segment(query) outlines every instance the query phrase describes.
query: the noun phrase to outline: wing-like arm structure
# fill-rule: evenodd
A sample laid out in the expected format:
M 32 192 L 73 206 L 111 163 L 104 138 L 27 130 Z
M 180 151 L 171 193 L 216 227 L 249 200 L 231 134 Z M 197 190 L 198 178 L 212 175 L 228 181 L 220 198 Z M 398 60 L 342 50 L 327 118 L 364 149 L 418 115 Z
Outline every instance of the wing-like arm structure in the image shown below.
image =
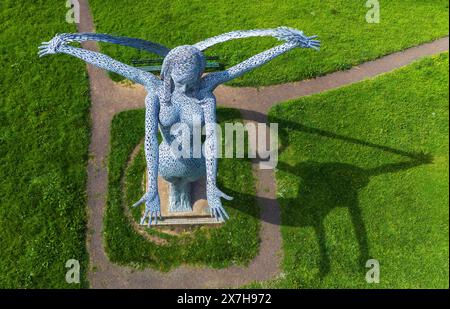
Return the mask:
M 226 70 L 209 74 L 204 79 L 205 86 L 210 89 L 213 89 L 222 83 L 224 83 L 240 76 L 247 72 L 252 70 L 264 64 L 278 56 L 296 47 L 305 48 L 312 48 L 318 50 L 320 46 L 320 42 L 314 39 L 318 36 L 306 36 L 303 32 L 296 29 L 284 27 L 278 27 L 280 28 L 240 31 L 235 31 L 216 36 L 193 45 L 201 50 L 203 50 L 213 45 L 233 39 L 237 39 L 260 36 L 271 36 L 285 42 L 285 43 L 258 54 Z
M 39 56 L 41 57 L 49 54 L 64 53 L 73 56 L 98 67 L 121 75 L 130 80 L 148 87 L 161 83 L 161 80 L 152 74 L 120 62 L 106 55 L 96 52 L 75 47 L 68 45 L 64 37 L 57 35 L 51 41 L 42 43 L 42 44 L 39 48 Z
M 66 43 L 73 42 L 95 41 L 116 44 L 130 47 L 147 51 L 158 55 L 162 57 L 166 56 L 170 50 L 170 49 L 160 44 L 145 40 L 141 39 L 126 37 L 118 36 L 114 36 L 106 34 L 90 33 L 68 33 L 59 35 L 63 38 Z

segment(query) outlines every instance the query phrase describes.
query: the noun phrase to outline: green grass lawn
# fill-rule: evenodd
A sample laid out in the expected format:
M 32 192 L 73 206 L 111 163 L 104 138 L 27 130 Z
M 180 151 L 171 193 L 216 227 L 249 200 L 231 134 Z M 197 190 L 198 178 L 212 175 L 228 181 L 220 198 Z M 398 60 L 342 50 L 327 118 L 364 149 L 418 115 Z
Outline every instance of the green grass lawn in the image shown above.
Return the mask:
M 148 266 L 165 271 L 184 263 L 217 267 L 223 267 L 233 264 L 247 264 L 256 256 L 259 246 L 259 208 L 256 203 L 255 192 L 250 161 L 241 159 L 219 159 L 218 185 L 222 190 L 235 198 L 232 202 L 224 201 L 224 205 L 231 218 L 221 228 L 212 228 L 202 227 L 194 229 L 191 233 L 179 236 L 168 236 L 153 229 L 146 230 L 151 234 L 162 236 L 167 239 L 167 244 L 159 245 L 148 241 L 133 229 L 123 207 L 129 207 L 143 195 L 141 183 L 146 165 L 142 149 L 138 154 L 127 170 L 127 162 L 132 151 L 144 137 L 144 110 L 135 110 L 120 113 L 114 117 L 111 130 L 111 153 L 109 159 L 109 179 L 108 200 L 104 224 L 104 231 L 107 253 L 111 261 L 140 268 Z M 239 121 L 239 111 L 231 109 L 218 109 L 218 120 L 232 122 Z M 125 177 L 125 187 L 122 191 L 122 177 Z M 139 216 L 139 211 L 133 213 L 135 221 Z
M 187 44 L 193 44 L 209 37 L 233 30 L 277 27 L 283 25 L 300 29 L 309 35 L 317 34 L 322 42 L 322 48 L 319 53 L 312 50 L 296 49 L 274 60 L 270 63 L 232 82 L 236 86 L 259 86 L 300 80 L 347 68 L 353 65 L 444 36 L 448 34 L 448 0 L 426 1 L 408 0 L 380 1 L 380 24 L 367 24 L 365 17 L 368 10 L 363 0 L 330 0 L 326 1 L 306 0 L 286 0 L 282 1 L 264 0 L 230 0 L 226 1 L 198 0 L 185 1 L 143 0 L 138 2 L 131 0 L 124 0 L 109 2 L 98 0 L 91 0 L 90 4 L 94 18 L 97 32 L 147 39 L 171 47 Z M 278 44 L 274 38 L 251 38 L 253 39 L 234 40 L 217 45 L 206 52 L 210 55 L 218 55 L 226 66 L 234 65 L 255 54 Z M 102 51 L 126 63 L 131 63 L 131 59 L 141 59 L 150 58 L 150 54 L 137 51 L 131 48 L 108 45 L 102 45 Z
M 54 0 L 37 2 L 2 0 L 0 7 L 0 63 L 2 70 L 0 77 L 0 258 L 0 288 L 77 288 L 87 286 L 85 275 L 87 260 L 85 244 L 86 204 L 85 185 L 89 135 L 89 108 L 88 85 L 84 63 L 70 57 L 56 56 L 41 59 L 37 58 L 38 45 L 58 32 L 75 32 L 75 26 L 65 22 L 66 7 L 63 2 Z M 81 265 L 81 284 L 67 284 L 65 280 L 66 269 L 65 264 L 68 259 L 78 259 Z
M 278 122 L 282 147 L 276 172 L 279 202 L 282 208 L 282 233 L 284 253 L 283 270 L 285 278 L 268 284 L 273 287 L 312 288 L 448 288 L 449 272 L 448 144 L 449 109 L 448 102 L 448 52 L 432 58 L 427 58 L 392 73 L 343 88 L 277 105 L 270 110 L 270 122 Z M 379 259 L 381 284 L 366 284 L 364 263 L 370 258 Z

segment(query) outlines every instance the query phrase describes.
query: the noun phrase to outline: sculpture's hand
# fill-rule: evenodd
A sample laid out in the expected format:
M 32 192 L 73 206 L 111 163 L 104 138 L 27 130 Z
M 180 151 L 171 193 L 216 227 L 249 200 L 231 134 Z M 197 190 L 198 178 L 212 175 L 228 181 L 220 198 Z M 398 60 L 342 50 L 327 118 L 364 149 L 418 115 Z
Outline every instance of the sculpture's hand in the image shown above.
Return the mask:
M 320 41 L 316 40 L 317 35 L 310 36 L 306 36 L 302 31 L 292 28 L 286 27 L 280 27 L 276 29 L 276 33 L 275 37 L 279 40 L 288 42 L 292 42 L 297 43 L 299 47 L 306 48 L 311 48 L 319 50 L 320 46 Z
M 155 224 L 157 224 L 157 219 L 162 216 L 161 215 L 160 202 L 159 195 L 156 193 L 146 192 L 143 196 L 139 201 L 135 203 L 132 207 L 136 207 L 145 202 L 145 209 L 144 214 L 141 219 L 140 223 L 142 226 L 145 222 L 145 220 L 148 216 L 148 226 L 150 226 L 154 217 L 155 221 Z
M 51 54 L 55 54 L 59 52 L 60 47 L 64 46 L 64 45 L 73 41 L 71 38 L 71 34 L 57 34 L 53 39 L 48 42 L 44 42 L 37 48 L 39 49 L 38 53 L 39 57 L 43 57 L 43 56 Z
M 221 198 L 223 198 L 227 200 L 232 200 L 233 198 L 227 195 L 214 186 L 213 188 L 207 189 L 207 200 L 210 208 L 211 214 L 211 216 L 217 219 L 218 220 L 225 221 L 225 219 L 229 219 L 229 217 L 224 208 L 222 207 Z

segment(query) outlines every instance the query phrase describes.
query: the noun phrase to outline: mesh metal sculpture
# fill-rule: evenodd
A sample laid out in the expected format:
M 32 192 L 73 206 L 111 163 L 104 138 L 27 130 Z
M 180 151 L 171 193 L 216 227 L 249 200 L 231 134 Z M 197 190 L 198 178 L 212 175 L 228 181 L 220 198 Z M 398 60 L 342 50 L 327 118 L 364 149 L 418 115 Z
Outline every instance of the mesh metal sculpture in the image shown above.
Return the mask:
M 296 47 L 319 49 L 320 45 L 315 36 L 305 36 L 303 32 L 292 28 L 280 27 L 279 28 L 241 31 L 235 31 L 216 36 L 192 45 L 185 45 L 170 49 L 159 44 L 139 39 L 91 33 L 58 34 L 51 41 L 42 43 L 38 53 L 40 57 L 50 54 L 63 53 L 74 56 L 103 69 L 117 73 L 132 81 L 143 85 L 148 92 L 145 102 L 146 109 L 145 120 L 145 152 L 147 164 L 148 182 L 147 192 L 143 196 L 133 207 L 145 203 L 145 210 L 141 220 L 142 225 L 148 217 L 149 226 L 154 218 L 156 224 L 161 214 L 157 180 L 158 174 L 170 183 L 170 211 L 187 211 L 191 210 L 190 195 L 190 184 L 206 175 L 206 195 L 211 215 L 219 220 L 228 219 L 228 215 L 222 205 L 221 198 L 231 200 L 231 198 L 216 187 L 217 163 L 217 141 L 215 129 L 216 119 L 216 102 L 213 91 L 216 87 L 266 63 L 272 59 Z M 203 75 L 205 67 L 205 58 L 202 51 L 216 44 L 230 40 L 260 36 L 273 36 L 284 43 L 256 55 L 223 71 Z M 150 73 L 122 63 L 103 54 L 67 45 L 72 42 L 81 42 L 91 40 L 118 44 L 148 51 L 164 57 L 160 78 Z M 205 152 L 199 158 L 175 156 L 170 146 L 175 137 L 170 132 L 171 126 L 180 122 L 186 124 L 192 129 L 194 116 L 201 120 L 201 124 L 206 126 Z M 164 140 L 158 146 L 158 125 Z

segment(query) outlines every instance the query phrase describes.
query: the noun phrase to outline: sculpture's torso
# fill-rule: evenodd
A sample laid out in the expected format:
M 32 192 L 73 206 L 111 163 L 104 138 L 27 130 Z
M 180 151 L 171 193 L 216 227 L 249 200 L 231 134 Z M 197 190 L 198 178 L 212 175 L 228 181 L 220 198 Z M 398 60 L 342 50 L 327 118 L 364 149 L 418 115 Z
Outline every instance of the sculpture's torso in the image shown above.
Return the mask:
M 193 139 L 192 132 L 194 132 L 194 120 L 200 125 L 200 131 L 204 123 L 204 114 L 201 104 L 205 98 L 214 98 L 213 94 L 200 91 L 196 97 L 192 97 L 180 92 L 174 92 L 171 98 L 171 105 L 165 105 L 159 103 L 162 101 L 160 88 L 159 91 L 149 93 L 146 100 L 157 100 L 160 108 L 159 117 L 159 126 L 163 139 L 159 146 L 159 165 L 158 174 L 168 181 L 172 182 L 178 178 L 192 182 L 204 176 L 206 172 L 205 165 L 205 159 L 202 152 L 200 157 L 193 157 Z M 173 152 L 170 146 L 178 136 L 171 134 L 171 127 L 175 128 L 178 123 L 189 127 L 190 137 L 190 142 L 189 157 L 181 157 Z

